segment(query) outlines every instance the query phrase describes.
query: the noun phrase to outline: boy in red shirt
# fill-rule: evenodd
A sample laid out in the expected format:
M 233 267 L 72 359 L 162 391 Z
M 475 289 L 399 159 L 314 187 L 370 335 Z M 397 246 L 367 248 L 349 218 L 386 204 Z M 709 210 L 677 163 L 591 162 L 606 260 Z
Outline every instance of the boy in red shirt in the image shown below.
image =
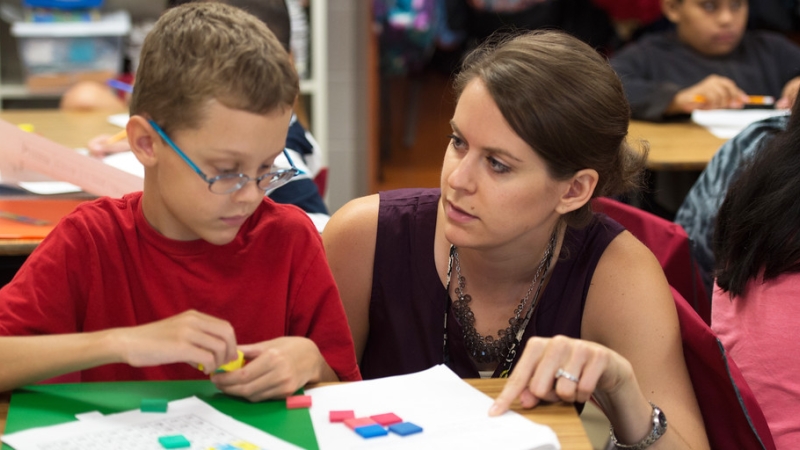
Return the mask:
M 118 199 L 103 198 L 83 205 L 63 220 L 30 257 L 12 282 L 0 292 L 0 391 L 75 371 L 83 381 L 184 379 L 210 377 L 223 392 L 256 400 L 287 396 L 308 382 L 360 379 L 348 326 L 316 229 L 301 210 L 266 199 L 263 193 L 282 185 L 298 172 L 294 168 L 276 168 L 272 162 L 282 153 L 299 83 L 286 51 L 262 22 L 239 9 L 216 3 L 194 3 L 166 11 L 144 42 L 127 132 L 131 148 L 145 168 L 144 190 Z M 214 369 L 236 358 L 239 349 L 250 362 L 242 369 L 213 375 Z

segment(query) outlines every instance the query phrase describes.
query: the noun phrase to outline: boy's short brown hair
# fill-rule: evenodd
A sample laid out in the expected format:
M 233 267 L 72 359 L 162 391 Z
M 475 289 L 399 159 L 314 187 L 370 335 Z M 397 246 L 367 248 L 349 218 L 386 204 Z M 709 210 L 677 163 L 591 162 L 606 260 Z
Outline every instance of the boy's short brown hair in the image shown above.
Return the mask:
M 168 133 L 178 129 L 195 128 L 202 122 L 204 106 L 213 99 L 227 107 L 259 114 L 266 114 L 279 108 L 291 108 L 299 91 L 298 77 L 287 53 L 274 35 L 261 21 L 240 9 L 220 3 L 198 2 L 173 8 L 164 13 L 144 41 L 130 108 L 130 115 L 142 115 L 154 120 Z

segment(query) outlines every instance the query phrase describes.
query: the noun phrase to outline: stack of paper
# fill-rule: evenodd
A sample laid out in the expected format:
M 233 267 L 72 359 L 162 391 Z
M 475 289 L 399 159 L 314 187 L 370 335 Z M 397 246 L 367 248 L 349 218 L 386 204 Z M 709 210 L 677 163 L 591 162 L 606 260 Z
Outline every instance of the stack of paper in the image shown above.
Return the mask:
M 787 109 L 754 109 L 738 110 L 720 109 L 718 110 L 695 110 L 692 114 L 692 120 L 696 123 L 707 128 L 711 133 L 720 138 L 728 139 L 733 137 L 753 122 L 776 116 L 788 115 L 791 111 Z
M 320 450 L 351 449 L 377 449 L 412 448 L 416 450 L 452 448 L 456 449 L 557 450 L 560 446 L 556 435 L 549 427 L 535 423 L 512 411 L 498 417 L 489 417 L 488 412 L 493 400 L 468 384 L 446 367 L 441 365 L 419 373 L 360 382 L 309 389 L 305 392 L 312 397 L 313 403 L 310 412 Z M 364 439 L 341 423 L 330 423 L 329 414 L 333 410 L 353 410 L 356 417 L 392 413 L 423 428 L 423 432 L 403 437 L 392 433 L 386 436 Z

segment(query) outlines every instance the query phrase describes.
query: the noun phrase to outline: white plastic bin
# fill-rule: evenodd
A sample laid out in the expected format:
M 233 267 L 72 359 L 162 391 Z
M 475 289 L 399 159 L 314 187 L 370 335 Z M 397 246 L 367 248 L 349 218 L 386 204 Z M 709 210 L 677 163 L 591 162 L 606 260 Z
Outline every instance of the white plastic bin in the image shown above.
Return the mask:
M 21 61 L 25 71 L 27 86 L 33 90 L 62 90 L 82 79 L 96 79 L 100 81 L 114 76 L 120 72 L 123 59 L 122 38 L 130 32 L 131 26 L 130 16 L 125 10 L 104 15 L 99 21 L 87 22 L 61 22 L 51 23 L 15 22 L 11 28 L 11 34 L 17 38 Z

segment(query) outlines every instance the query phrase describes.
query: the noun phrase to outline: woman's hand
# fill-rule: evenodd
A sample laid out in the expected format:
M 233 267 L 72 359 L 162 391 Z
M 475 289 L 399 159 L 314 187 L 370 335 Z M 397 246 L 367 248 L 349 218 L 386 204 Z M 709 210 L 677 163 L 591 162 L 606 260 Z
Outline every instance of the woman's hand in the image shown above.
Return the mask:
M 587 402 L 594 393 L 606 395 L 616 392 L 629 382 L 633 388 L 638 389 L 632 367 L 628 361 L 615 352 L 597 343 L 560 336 L 549 338 L 534 337 L 529 340 L 505 387 L 490 410 L 490 415 L 495 416 L 506 412 L 515 398 L 519 398 L 523 407 L 530 408 L 543 401 Z
M 291 395 L 309 382 L 328 381 L 339 381 L 335 374 L 325 361 L 314 342 L 304 337 L 282 337 L 250 345 L 244 345 L 239 347 L 249 362 L 242 368 L 228 373 L 214 374 L 211 379 L 220 390 L 228 394 L 244 397 L 251 401 L 259 401 L 271 398 L 283 398 Z
M 127 151 L 130 151 L 130 146 L 127 139 L 115 140 L 114 136 L 103 134 L 91 139 L 87 145 L 87 149 L 92 157 L 102 158 L 110 155 Z

